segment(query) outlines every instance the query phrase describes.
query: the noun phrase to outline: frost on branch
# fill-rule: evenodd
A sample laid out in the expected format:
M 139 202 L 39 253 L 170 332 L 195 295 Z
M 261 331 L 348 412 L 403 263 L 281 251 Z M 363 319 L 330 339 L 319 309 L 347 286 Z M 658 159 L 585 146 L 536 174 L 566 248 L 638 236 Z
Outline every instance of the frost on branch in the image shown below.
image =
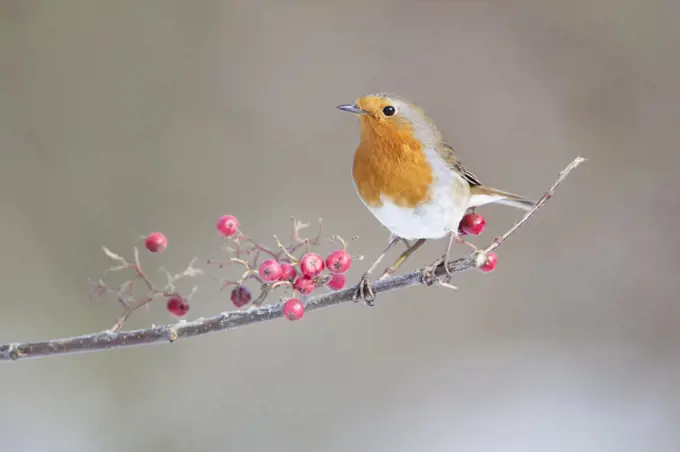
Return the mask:
M 302 237 L 301 232 L 310 225 L 292 218 L 292 231 L 290 243 L 286 245 L 275 235 L 275 246 L 265 246 L 241 232 L 238 219 L 232 215 L 224 215 L 217 222 L 216 229 L 224 242 L 221 251 L 227 255 L 223 259 L 206 259 L 206 265 L 215 266 L 220 272 L 239 269 L 238 274 L 230 279 L 219 277 L 219 292 L 231 288 L 230 301 L 238 311 L 250 305 L 257 307 L 262 305 L 270 293 L 277 291 L 281 293 L 280 301 L 289 300 L 284 305 L 284 317 L 290 320 L 297 320 L 303 317 L 306 296 L 321 287 L 336 291 L 344 288 L 346 281 L 345 272 L 351 267 L 352 257 L 347 251 L 347 242 L 338 236 L 323 240 L 323 222 L 319 220 L 318 231 L 314 237 Z M 109 331 L 115 332 L 120 330 L 129 316 L 135 311 L 159 299 L 164 301 L 169 314 L 182 318 L 188 314 L 196 286 L 188 293 L 182 295 L 175 285 L 179 280 L 204 275 L 203 269 L 195 267 L 196 259 L 192 260 L 182 272 L 174 274 L 163 268 L 158 269 L 165 277 L 165 285 L 161 286 L 154 283 L 141 266 L 139 248 L 134 245 L 132 261 L 127 259 L 103 246 L 104 252 L 114 263 L 94 285 L 94 295 L 109 294 L 119 302 L 123 311 Z M 143 238 L 146 250 L 153 253 L 161 253 L 167 248 L 168 240 L 162 232 L 155 232 Z M 104 282 L 104 277 L 113 272 L 128 272 L 132 274 L 130 278 L 118 286 L 112 286 Z M 314 251 L 325 243 L 334 243 L 339 246 L 330 253 L 326 259 Z M 255 286 L 259 294 L 254 299 L 248 285 Z

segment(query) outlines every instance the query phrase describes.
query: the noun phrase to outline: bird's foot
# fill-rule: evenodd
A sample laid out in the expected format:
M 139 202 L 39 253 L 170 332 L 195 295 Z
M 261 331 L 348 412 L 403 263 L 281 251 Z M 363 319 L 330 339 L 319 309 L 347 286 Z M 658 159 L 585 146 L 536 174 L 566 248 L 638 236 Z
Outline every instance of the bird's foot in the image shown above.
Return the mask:
M 429 286 L 435 284 L 435 283 L 444 287 L 456 290 L 458 288 L 450 283 L 452 272 L 448 269 L 449 260 L 446 254 L 431 264 L 425 267 L 422 272 L 421 282 Z M 441 266 L 443 266 L 446 273 L 446 277 L 435 277 L 436 270 Z
M 353 299 L 355 302 L 364 301 L 367 306 L 371 307 L 375 307 L 375 295 L 370 282 L 368 279 L 369 273 L 365 273 L 361 278 L 356 291 L 354 295 L 353 294 Z
M 442 265 L 444 261 L 444 257 L 441 257 L 431 264 L 425 267 L 422 272 L 422 282 L 428 286 L 434 284 L 435 280 L 435 273 L 437 269 Z

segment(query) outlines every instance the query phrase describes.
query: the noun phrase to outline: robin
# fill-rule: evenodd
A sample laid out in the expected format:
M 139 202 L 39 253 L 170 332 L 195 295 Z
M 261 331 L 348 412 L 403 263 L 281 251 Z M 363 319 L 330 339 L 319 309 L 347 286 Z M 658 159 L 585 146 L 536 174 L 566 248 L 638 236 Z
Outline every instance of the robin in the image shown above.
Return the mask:
M 536 203 L 520 196 L 483 185 L 476 176 L 465 168 L 452 146 L 444 140 L 439 129 L 420 107 L 397 95 L 381 93 L 362 96 L 353 104 L 339 105 L 338 109 L 358 115 L 360 122 L 360 142 L 355 152 L 352 171 L 354 184 L 361 201 L 391 233 L 386 248 L 362 277 L 354 298 L 363 300 L 372 307 L 375 297 L 368 278 L 392 246 L 403 241 L 407 248 L 379 280 L 394 272 L 408 257 L 429 239 L 438 239 L 450 236 L 444 255 L 425 268 L 424 276 L 430 281 L 437 267 L 444 264 L 448 274 L 448 256 L 453 243 L 463 243 L 475 247 L 461 238 L 458 229 L 459 223 L 469 209 L 492 203 L 501 204 L 530 211 Z

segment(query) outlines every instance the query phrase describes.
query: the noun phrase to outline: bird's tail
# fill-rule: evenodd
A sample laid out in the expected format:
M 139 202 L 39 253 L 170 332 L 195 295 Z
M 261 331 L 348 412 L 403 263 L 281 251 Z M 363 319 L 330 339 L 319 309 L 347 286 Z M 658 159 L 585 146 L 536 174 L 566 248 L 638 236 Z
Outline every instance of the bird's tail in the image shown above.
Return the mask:
M 469 207 L 478 207 L 483 205 L 492 203 L 501 204 L 528 211 L 535 207 L 535 202 L 522 197 L 518 195 L 493 188 L 480 185 L 471 187 L 471 197 Z

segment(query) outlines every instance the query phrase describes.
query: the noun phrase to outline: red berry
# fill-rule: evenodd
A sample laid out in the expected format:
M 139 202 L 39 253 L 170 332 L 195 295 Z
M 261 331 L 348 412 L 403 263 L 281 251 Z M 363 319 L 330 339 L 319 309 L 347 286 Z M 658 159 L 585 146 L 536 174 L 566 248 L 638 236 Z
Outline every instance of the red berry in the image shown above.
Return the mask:
M 291 298 L 285 302 L 282 308 L 282 312 L 285 318 L 292 321 L 301 319 L 304 315 L 304 307 L 302 303 L 299 299 Z
M 478 235 L 484 230 L 485 226 L 485 219 L 482 215 L 469 213 L 464 216 L 459 225 L 459 229 L 460 233 L 465 234 Z
M 281 265 L 282 269 L 282 275 L 280 279 L 283 281 L 291 281 L 291 282 L 295 279 L 297 272 L 294 266 L 290 264 L 286 263 L 285 263 Z
M 312 278 L 308 276 L 301 276 L 295 280 L 294 285 L 295 290 L 296 290 L 302 294 L 309 294 L 315 290 L 315 286 L 314 282 Z
M 324 267 L 324 263 L 323 258 L 319 255 L 315 253 L 306 253 L 300 261 L 300 268 L 303 275 L 311 277 L 319 275 L 323 271 Z
M 182 317 L 186 315 L 189 310 L 189 305 L 186 301 L 179 297 L 175 296 L 168 299 L 167 304 L 167 309 L 169 313 L 177 317 Z
M 327 286 L 333 290 L 339 290 L 344 288 L 346 283 L 347 279 L 345 274 L 337 273 L 339 274 L 334 274 L 330 281 L 328 282 Z
M 145 247 L 151 252 L 160 252 L 164 251 L 167 247 L 168 242 L 166 237 L 163 233 L 159 232 L 153 232 L 146 237 L 145 243 Z
M 268 282 L 272 282 L 280 280 L 282 273 L 282 267 L 276 260 L 272 259 L 267 259 L 260 264 L 259 270 L 259 274 L 264 280 Z
M 497 264 L 498 258 L 495 252 L 489 252 L 487 256 L 486 262 L 481 266 L 479 268 L 481 271 L 486 273 L 494 270 Z
M 251 293 L 246 287 L 242 286 L 238 286 L 232 290 L 231 295 L 231 300 L 235 307 L 240 308 L 246 305 L 250 302 L 251 298 Z
M 339 249 L 334 251 L 330 253 L 326 260 L 326 266 L 330 272 L 335 273 L 343 273 L 347 271 L 351 265 L 352 259 L 349 253 L 343 249 Z
M 223 215 L 218 221 L 216 227 L 220 234 L 227 237 L 232 236 L 238 232 L 239 222 L 235 216 L 231 215 Z

